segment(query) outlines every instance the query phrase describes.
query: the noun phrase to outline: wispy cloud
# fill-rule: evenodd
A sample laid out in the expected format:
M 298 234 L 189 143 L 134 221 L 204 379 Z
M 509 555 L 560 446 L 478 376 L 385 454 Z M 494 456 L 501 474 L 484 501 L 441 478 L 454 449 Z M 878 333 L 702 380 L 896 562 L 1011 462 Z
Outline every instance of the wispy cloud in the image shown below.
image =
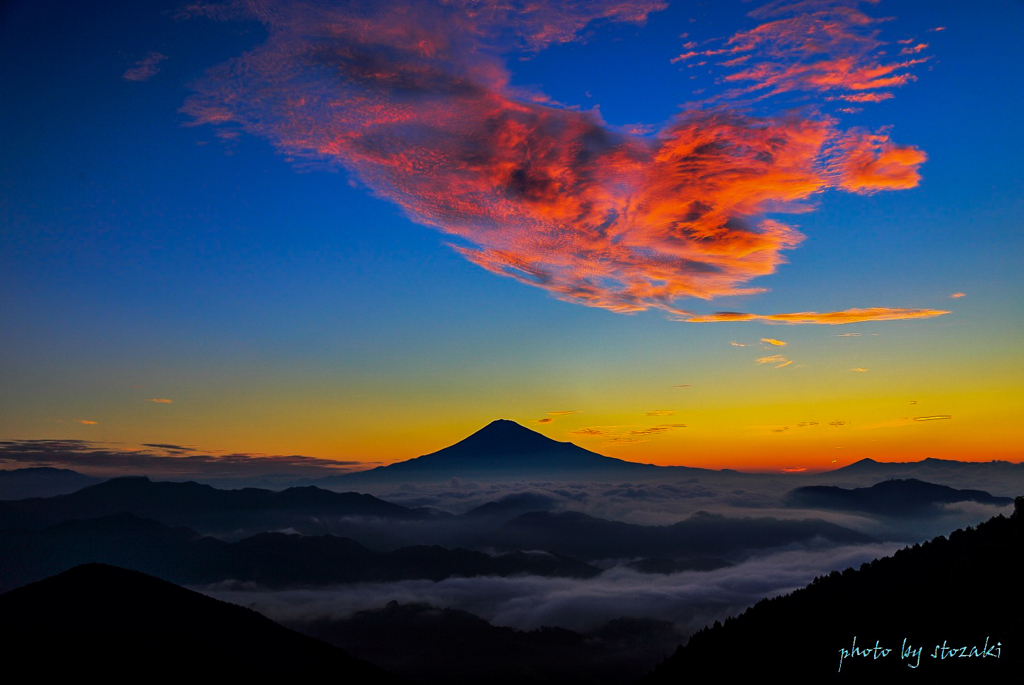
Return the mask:
M 786 367 L 794 363 L 792 360 L 788 360 L 783 354 L 777 354 L 776 355 L 766 356 L 758 358 L 755 360 L 757 364 L 772 364 L 777 369 Z
M 552 411 L 546 413 L 549 416 L 536 420 L 536 423 L 545 424 L 554 422 L 555 420 L 564 416 L 574 415 L 580 413 L 577 411 Z
M 804 238 L 795 228 L 765 215 L 808 211 L 807 201 L 829 187 L 861 194 L 916 186 L 924 152 L 892 143 L 885 132 L 844 131 L 834 117 L 805 108 L 803 115 L 782 106 L 778 114 L 758 117 L 725 107 L 684 110 L 653 135 L 609 126 L 597 110 L 583 111 L 553 102 L 541 93 L 511 85 L 506 56 L 575 40 L 595 22 L 643 22 L 666 4 L 655 0 L 531 3 L 529 10 L 497 0 L 455 0 L 439 4 L 406 2 L 331 6 L 267 0 L 258 4 L 231 4 L 230 10 L 195 7 L 190 12 L 259 20 L 270 34 L 264 43 L 207 73 L 183 108 L 196 124 L 213 124 L 229 137 L 243 131 L 266 139 L 296 163 L 343 167 L 377 195 L 399 205 L 411 219 L 449 234 L 452 248 L 479 267 L 542 289 L 563 300 L 625 313 L 657 308 L 686 321 L 782 320 L 791 323 L 848 323 L 821 319 L 842 314 L 699 316 L 678 307 L 677 300 L 762 292 L 746 283 L 774 271 Z M 750 14 L 760 25 L 731 38 L 720 51 L 741 68 L 726 75 L 734 99 L 796 91 L 848 97 L 907 84 L 919 59 L 881 62 L 876 21 L 845 2 L 771 4 Z M 888 310 L 890 315 L 856 319 L 916 318 L 892 314 L 927 310 Z
M 736 347 L 745 347 L 748 345 L 747 344 L 734 341 L 730 342 L 730 345 Z
M 670 416 L 676 413 L 674 410 L 655 410 L 653 411 L 649 411 L 644 415 L 651 416 Z
M 168 404 L 173 403 L 173 399 L 155 398 L 149 398 L 147 401 L 157 403 Z
M 966 294 L 962 292 L 956 292 L 950 295 L 950 297 L 954 299 L 956 299 L 961 298 L 966 296 Z
M 74 419 L 75 422 L 80 424 L 87 425 L 98 425 L 98 422 L 96 421 L 84 419 Z
M 162 62 L 167 59 L 167 56 L 157 52 L 149 52 L 146 56 L 135 62 L 133 66 L 125 71 L 121 77 L 130 81 L 140 82 L 147 81 L 158 73 Z
M 630 430 L 628 435 L 639 436 L 656 435 L 675 430 L 688 427 L 684 424 L 663 424 L 655 426 L 640 429 Z
M 573 435 L 590 436 L 602 436 L 611 434 L 615 427 L 587 427 L 571 431 L 569 433 Z
M 664 424 L 645 427 L 619 426 L 596 426 L 570 431 L 570 434 L 591 437 L 605 437 L 607 442 L 628 444 L 643 442 L 642 438 L 657 435 L 688 427 L 684 424 L 678 423 L 674 424 Z
M 713 314 L 688 316 L 680 320 L 692 323 L 758 321 L 791 324 L 811 324 L 838 325 L 874 321 L 931 318 L 951 313 L 945 310 L 875 307 L 877 308 L 857 308 L 833 312 L 802 312 L 764 315 L 736 312 L 717 312 Z
M 760 341 L 774 346 L 785 346 L 788 344 L 787 342 L 771 338 L 761 338 Z
M 857 372 L 864 373 L 868 372 L 868 368 L 858 367 L 854 367 L 850 370 Z
M 863 334 L 855 332 L 853 333 L 846 333 L 836 334 L 836 337 L 859 337 Z
M 724 76 L 724 81 L 738 86 L 711 100 L 744 98 L 763 99 L 796 92 L 840 95 L 898 88 L 916 79 L 911 70 L 926 60 L 921 58 L 900 60 L 887 59 L 876 28 L 883 20 L 871 17 L 857 9 L 855 2 L 821 0 L 816 2 L 772 2 L 750 12 L 750 16 L 762 22 L 753 29 L 742 31 L 708 49 L 697 50 L 695 44 L 688 43 L 689 49 L 674 60 L 718 59 L 721 67 L 738 69 Z
M 913 417 L 913 420 L 920 422 L 924 421 L 945 420 L 951 419 L 954 417 L 951 415 L 933 415 L 929 416 L 923 416 Z

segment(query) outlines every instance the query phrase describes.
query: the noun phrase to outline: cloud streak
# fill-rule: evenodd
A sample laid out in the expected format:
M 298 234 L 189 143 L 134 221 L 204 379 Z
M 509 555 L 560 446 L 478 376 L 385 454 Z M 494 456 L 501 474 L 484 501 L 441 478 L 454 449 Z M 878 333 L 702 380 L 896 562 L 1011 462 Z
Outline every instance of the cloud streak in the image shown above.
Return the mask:
M 269 475 L 286 475 L 294 477 L 335 475 L 351 470 L 358 470 L 369 465 L 363 462 L 333 460 L 297 455 L 275 455 L 240 453 L 216 454 L 193 447 L 158 443 L 143 444 L 135 448 L 127 448 L 122 445 L 83 440 L 14 440 L 0 441 L 0 462 L 29 466 L 47 466 L 69 468 L 86 474 L 103 476 L 142 475 L 166 478 L 257 478 Z
M 738 312 L 717 312 L 713 314 L 688 316 L 679 320 L 691 323 L 757 321 L 773 323 L 839 325 L 875 321 L 931 318 L 951 313 L 946 310 L 877 307 L 873 308 L 856 308 L 832 312 L 802 312 L 764 315 Z
M 595 22 L 643 22 L 666 4 L 652 0 L 531 3 L 528 9 L 495 0 L 343 4 L 272 0 L 191 10 L 215 16 L 257 19 L 269 34 L 265 43 L 209 71 L 183 108 L 195 124 L 215 124 L 228 137 L 244 132 L 267 139 L 295 163 L 343 167 L 375 194 L 400 206 L 412 220 L 445 232 L 458 253 L 481 268 L 542 289 L 562 300 L 623 313 L 659 309 L 686 321 L 722 320 L 680 309 L 676 301 L 763 292 L 747 282 L 773 273 L 803 238 L 795 228 L 765 215 L 808 211 L 806 201 L 829 187 L 859 194 L 915 187 L 925 153 L 890 142 L 885 132 L 843 131 L 833 117 L 814 113 L 753 116 L 723 107 L 685 110 L 650 136 L 608 125 L 597 112 L 562 107 L 540 93 L 512 86 L 506 56 L 575 40 Z M 727 82 L 757 81 L 728 97 L 799 90 L 850 96 L 905 84 L 917 59 L 885 64 L 876 60 L 875 22 L 845 2 L 769 6 L 751 14 L 761 25 L 733 37 L 721 52 L 747 58 Z M 807 324 L 836 314 L 733 315 L 732 321 L 777 320 Z

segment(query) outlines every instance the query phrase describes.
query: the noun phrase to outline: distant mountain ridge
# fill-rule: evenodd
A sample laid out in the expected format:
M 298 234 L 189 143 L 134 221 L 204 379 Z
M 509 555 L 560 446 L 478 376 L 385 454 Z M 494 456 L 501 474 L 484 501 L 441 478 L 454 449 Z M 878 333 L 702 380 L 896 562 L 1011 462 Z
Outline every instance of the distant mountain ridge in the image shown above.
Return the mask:
M 1014 502 L 1010 497 L 997 497 L 981 490 L 957 489 L 913 479 L 890 479 L 866 488 L 845 489 L 833 486 L 806 486 L 794 489 L 787 496 L 787 503 L 792 506 L 820 509 L 828 509 L 865 512 L 889 516 L 928 515 L 937 513 L 939 505 L 963 502 L 971 502 L 1006 507 Z
M 413 545 L 389 551 L 373 550 L 351 539 L 333 535 L 304 536 L 267 531 L 232 543 L 201 535 L 185 527 L 172 528 L 125 512 L 95 519 L 66 521 L 43 529 L 0 532 L 0 591 L 44 578 L 84 563 L 99 562 L 140 571 L 182 584 L 208 584 L 231 580 L 256 583 L 267 587 L 304 586 L 425 579 L 437 581 L 452 577 L 531 575 L 555 577 L 587 578 L 600 574 L 598 568 L 558 554 L 512 551 L 505 554 L 492 554 L 466 549 L 448 549 L 435 545 Z
M 72 470 L 49 467 L 30 467 L 11 470 L 0 470 L 0 500 L 15 500 L 36 497 L 47 497 L 71 493 L 85 487 L 102 482 L 104 479 L 85 475 Z
M 69 494 L 46 498 L 32 498 L 5 503 L 7 508 L 34 515 L 47 522 L 93 518 L 125 512 L 159 521 L 170 526 L 188 526 L 204 532 L 256 526 L 269 522 L 276 528 L 288 526 L 289 517 L 304 521 L 317 516 L 357 516 L 404 520 L 426 520 L 438 514 L 393 504 L 369 495 L 352 492 L 338 493 L 313 486 L 297 487 L 276 491 L 253 488 L 224 490 L 193 482 L 152 481 L 142 475 L 112 479 Z

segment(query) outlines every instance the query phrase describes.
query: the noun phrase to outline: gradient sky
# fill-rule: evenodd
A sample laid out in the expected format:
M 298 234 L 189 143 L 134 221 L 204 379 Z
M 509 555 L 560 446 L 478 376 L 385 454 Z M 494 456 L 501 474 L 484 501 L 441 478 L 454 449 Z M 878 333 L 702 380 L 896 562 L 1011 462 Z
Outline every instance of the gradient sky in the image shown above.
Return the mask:
M 938 458 L 1021 461 L 1024 411 L 1021 116 L 1024 88 L 1024 3 L 1013 1 L 662 2 L 658 0 L 539 2 L 179 2 L 41 3 L 16 0 L 0 5 L 0 332 L 0 441 L 62 440 L 71 445 L 163 455 L 300 455 L 351 462 L 387 462 L 435 451 L 500 417 L 623 460 L 720 468 L 821 470 L 867 457 L 889 461 Z

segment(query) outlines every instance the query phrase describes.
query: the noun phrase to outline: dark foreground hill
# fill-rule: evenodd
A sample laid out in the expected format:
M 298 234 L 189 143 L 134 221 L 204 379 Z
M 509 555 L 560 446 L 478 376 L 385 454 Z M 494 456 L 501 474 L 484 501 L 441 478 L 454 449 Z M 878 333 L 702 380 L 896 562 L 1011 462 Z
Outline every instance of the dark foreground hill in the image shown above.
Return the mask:
M 249 609 L 219 601 L 141 573 L 99 564 L 88 564 L 0 596 L 0 614 L 3 618 L 4 669 L 10 674 L 20 673 L 22 681 L 68 677 L 80 680 L 90 675 L 104 682 L 165 681 L 169 676 L 197 678 L 200 682 L 215 677 L 288 676 L 288 680 L 305 680 L 330 672 L 332 679 L 347 683 L 386 684 L 403 682 L 380 669 L 350 656 L 341 649 L 290 630 Z
M 1013 681 L 1024 670 L 1024 586 L 1020 583 L 1021 561 L 1024 557 L 1024 498 L 1018 498 L 1012 518 L 999 516 L 977 526 L 901 550 L 894 555 L 840 573 L 834 572 L 789 595 L 762 601 L 738 617 L 695 633 L 688 643 L 641 682 L 647 685 L 687 682 L 736 681 L 775 675 L 794 682 L 857 681 L 879 677 L 885 682 L 909 679 L 921 682 L 980 682 Z

